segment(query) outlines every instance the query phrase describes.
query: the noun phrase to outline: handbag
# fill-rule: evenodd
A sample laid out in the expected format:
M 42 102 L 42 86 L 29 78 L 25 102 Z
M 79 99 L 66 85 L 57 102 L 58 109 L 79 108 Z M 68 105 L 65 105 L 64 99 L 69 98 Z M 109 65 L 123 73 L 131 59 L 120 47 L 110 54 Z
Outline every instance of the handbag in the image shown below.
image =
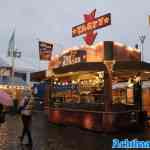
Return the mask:
M 18 108 L 18 112 L 20 115 L 21 112 L 24 108 L 25 107 L 21 106 Z
M 0 123 L 4 123 L 5 121 L 5 112 L 1 112 L 0 115 Z
M 28 98 L 24 103 L 24 105 L 19 107 L 18 111 L 19 115 L 23 109 L 28 105 L 30 99 Z

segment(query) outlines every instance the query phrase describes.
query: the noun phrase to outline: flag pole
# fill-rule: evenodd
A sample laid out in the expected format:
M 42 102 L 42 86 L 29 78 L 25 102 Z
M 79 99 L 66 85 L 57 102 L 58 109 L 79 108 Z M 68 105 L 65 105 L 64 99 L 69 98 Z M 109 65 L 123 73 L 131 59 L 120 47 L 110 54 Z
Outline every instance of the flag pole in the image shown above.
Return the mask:
M 11 87 L 12 91 L 11 89 L 12 92 L 12 96 L 14 100 L 16 97 L 16 91 L 14 89 L 14 85 L 15 71 L 15 60 L 14 53 L 15 49 L 12 49 L 12 54 L 11 59 L 12 63 L 11 61 L 12 65 L 11 63 L 12 67 L 12 71 L 11 80 Z
M 40 70 L 40 56 L 39 47 L 39 43 L 40 39 L 38 38 L 36 39 L 38 43 L 38 70 Z
M 14 30 L 9 41 L 9 48 L 8 49 L 10 54 L 11 60 L 11 65 L 12 69 L 11 74 L 11 83 L 13 86 L 14 82 L 15 68 L 15 28 Z
M 21 57 L 21 52 L 16 49 L 15 46 L 15 29 L 14 29 L 12 34 L 9 40 L 8 49 L 8 57 L 10 57 L 11 61 L 11 66 L 10 64 L 11 68 L 11 72 L 10 76 L 11 82 L 10 84 L 12 85 L 11 88 L 12 86 L 11 90 L 12 89 L 13 96 L 16 96 L 13 90 L 14 81 L 15 77 L 15 60 L 17 56 L 18 58 Z

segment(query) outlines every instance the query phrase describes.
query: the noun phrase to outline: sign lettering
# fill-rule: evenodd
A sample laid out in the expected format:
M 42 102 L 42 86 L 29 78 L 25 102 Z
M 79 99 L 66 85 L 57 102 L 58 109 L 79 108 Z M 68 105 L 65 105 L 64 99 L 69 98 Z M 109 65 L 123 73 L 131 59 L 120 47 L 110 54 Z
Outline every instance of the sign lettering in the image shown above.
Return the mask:
M 76 26 L 72 28 L 72 37 L 75 37 L 89 32 L 95 30 L 99 28 L 102 28 L 111 24 L 111 14 L 109 13 L 107 14 L 106 14 L 102 16 L 98 17 L 91 21 L 87 22 L 84 23 Z

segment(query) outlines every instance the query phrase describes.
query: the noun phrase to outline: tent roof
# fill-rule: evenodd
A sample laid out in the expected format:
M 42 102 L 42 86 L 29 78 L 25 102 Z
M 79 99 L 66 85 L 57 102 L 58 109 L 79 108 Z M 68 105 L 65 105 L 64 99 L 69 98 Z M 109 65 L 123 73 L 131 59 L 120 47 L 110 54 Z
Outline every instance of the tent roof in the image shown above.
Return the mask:
M 60 75 L 58 74 L 64 74 L 69 72 L 86 71 L 105 71 L 106 69 L 106 67 L 103 62 L 88 62 L 84 63 L 79 63 L 68 65 L 61 67 L 53 69 L 54 74 Z M 113 74 L 120 72 L 121 72 L 127 77 L 128 73 L 130 75 L 132 73 L 137 73 L 141 72 L 142 73 L 147 71 L 150 72 L 150 63 L 144 62 L 133 62 L 129 61 L 131 62 L 116 62 L 113 66 Z M 40 81 L 41 80 L 46 78 L 46 70 L 42 71 L 33 73 L 31 79 Z M 119 73 L 118 76 L 120 76 Z
M 9 63 L 2 58 L 0 56 L 0 67 L 10 67 Z
M 30 58 L 16 58 L 15 61 L 15 71 L 18 72 L 24 73 L 29 72 L 36 72 L 42 69 L 43 70 L 42 68 L 47 69 L 48 67 L 48 63 L 46 62 L 39 62 L 39 60 L 35 60 Z M 11 67 L 11 58 L 9 57 L 1 56 L 0 59 L 0 67 Z

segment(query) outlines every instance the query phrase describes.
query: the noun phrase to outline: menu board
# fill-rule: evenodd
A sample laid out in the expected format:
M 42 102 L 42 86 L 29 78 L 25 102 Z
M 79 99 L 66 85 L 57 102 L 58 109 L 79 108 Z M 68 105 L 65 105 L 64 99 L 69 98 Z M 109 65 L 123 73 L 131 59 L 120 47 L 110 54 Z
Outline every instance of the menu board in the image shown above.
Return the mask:
M 60 57 L 60 66 L 63 66 L 73 64 L 82 62 L 86 62 L 86 59 L 87 55 L 85 50 L 75 50 L 71 51 L 67 53 Z

